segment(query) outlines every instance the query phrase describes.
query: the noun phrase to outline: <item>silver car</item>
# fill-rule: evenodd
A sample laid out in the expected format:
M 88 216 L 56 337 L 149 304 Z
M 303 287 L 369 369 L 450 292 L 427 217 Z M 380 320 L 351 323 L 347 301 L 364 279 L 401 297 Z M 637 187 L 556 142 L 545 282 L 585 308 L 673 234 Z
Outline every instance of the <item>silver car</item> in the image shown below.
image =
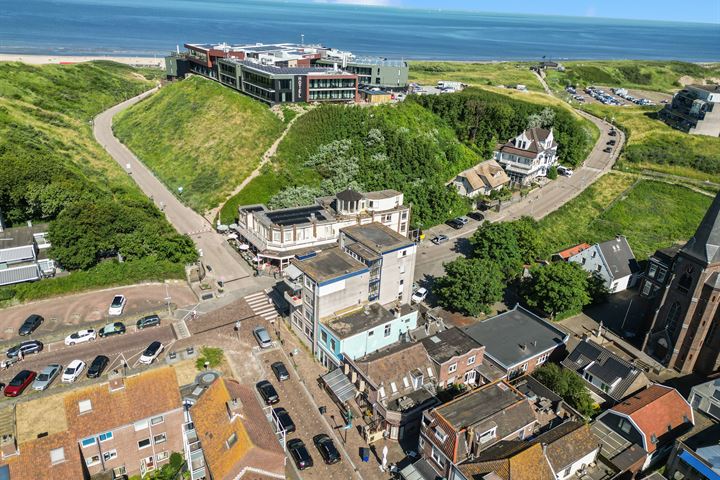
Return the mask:
M 253 331 L 253 335 L 255 336 L 256 340 L 261 348 L 268 348 L 272 346 L 272 341 L 270 336 L 265 328 L 261 327 L 256 327 Z
M 58 364 L 50 364 L 45 367 L 37 376 L 32 385 L 32 389 L 40 391 L 46 390 L 62 370 L 62 366 Z

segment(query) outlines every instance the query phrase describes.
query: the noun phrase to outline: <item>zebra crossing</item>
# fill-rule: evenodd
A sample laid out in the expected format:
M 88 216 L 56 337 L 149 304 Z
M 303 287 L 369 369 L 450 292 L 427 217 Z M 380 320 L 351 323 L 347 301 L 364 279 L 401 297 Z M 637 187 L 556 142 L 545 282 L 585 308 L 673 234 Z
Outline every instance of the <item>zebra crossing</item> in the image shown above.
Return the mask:
M 252 309 L 254 314 L 262 317 L 269 321 L 273 321 L 278 318 L 279 315 L 274 304 L 267 294 L 263 291 L 245 296 L 244 299 Z

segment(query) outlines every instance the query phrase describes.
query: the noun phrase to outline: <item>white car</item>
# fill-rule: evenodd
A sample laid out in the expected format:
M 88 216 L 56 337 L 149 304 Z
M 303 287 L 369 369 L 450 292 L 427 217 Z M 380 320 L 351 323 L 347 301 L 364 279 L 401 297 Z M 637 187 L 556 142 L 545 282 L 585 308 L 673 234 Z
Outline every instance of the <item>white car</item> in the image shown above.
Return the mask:
M 163 343 L 156 341 L 150 344 L 143 353 L 139 359 L 139 363 L 149 365 L 161 354 L 164 349 Z
M 71 334 L 66 337 L 64 343 L 69 346 L 77 344 L 95 340 L 97 336 L 96 330 L 92 329 L 88 329 L 82 330 Z
M 126 304 L 126 298 L 122 295 L 116 295 L 113 299 L 109 308 L 108 313 L 111 316 L 117 316 L 122 315 L 124 308 Z
M 414 303 L 420 303 L 425 300 L 426 297 L 429 291 L 425 288 L 421 287 L 412 294 L 411 298 L 411 302 Z
M 557 169 L 557 173 L 564 176 L 571 177 L 573 174 L 573 170 L 567 167 L 562 166 L 558 166 Z
M 66 368 L 63 373 L 62 378 L 62 383 L 71 383 L 75 381 L 81 374 L 84 370 L 86 365 L 82 360 L 76 359 L 71 362 Z

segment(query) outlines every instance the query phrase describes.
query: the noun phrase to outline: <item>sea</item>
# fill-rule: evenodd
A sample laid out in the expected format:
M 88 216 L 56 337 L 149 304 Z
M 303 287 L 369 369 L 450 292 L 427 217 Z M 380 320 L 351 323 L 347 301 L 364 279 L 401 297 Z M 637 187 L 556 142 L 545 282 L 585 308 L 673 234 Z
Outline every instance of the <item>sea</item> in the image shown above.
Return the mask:
M 554 59 L 666 59 L 690 61 L 720 61 L 720 24 L 625 20 L 590 17 L 570 17 L 363 6 L 315 2 L 303 3 L 262 0 L 0 0 L 0 53 L 65 55 L 163 56 L 186 43 L 253 43 L 288 42 L 324 45 L 350 51 L 357 55 L 370 55 L 390 58 L 482 61 Z

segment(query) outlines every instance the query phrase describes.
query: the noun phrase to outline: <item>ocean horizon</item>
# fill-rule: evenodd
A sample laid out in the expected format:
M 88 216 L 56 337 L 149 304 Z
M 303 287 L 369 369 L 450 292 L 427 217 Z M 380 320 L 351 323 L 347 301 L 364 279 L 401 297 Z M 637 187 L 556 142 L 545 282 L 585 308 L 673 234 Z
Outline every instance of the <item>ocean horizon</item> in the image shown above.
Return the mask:
M 186 43 L 245 43 L 300 42 L 303 34 L 305 43 L 324 45 L 350 51 L 356 54 L 409 59 L 480 61 L 516 61 L 549 58 L 557 60 L 608 60 L 615 59 L 705 61 L 720 61 L 720 24 L 612 19 L 608 18 L 488 13 L 467 10 L 417 9 L 320 3 L 296 3 L 273 0 L 157 0 L 150 2 L 142 0 L 6 0 L 0 15 L 0 53 L 17 54 L 123 56 L 163 56 Z

